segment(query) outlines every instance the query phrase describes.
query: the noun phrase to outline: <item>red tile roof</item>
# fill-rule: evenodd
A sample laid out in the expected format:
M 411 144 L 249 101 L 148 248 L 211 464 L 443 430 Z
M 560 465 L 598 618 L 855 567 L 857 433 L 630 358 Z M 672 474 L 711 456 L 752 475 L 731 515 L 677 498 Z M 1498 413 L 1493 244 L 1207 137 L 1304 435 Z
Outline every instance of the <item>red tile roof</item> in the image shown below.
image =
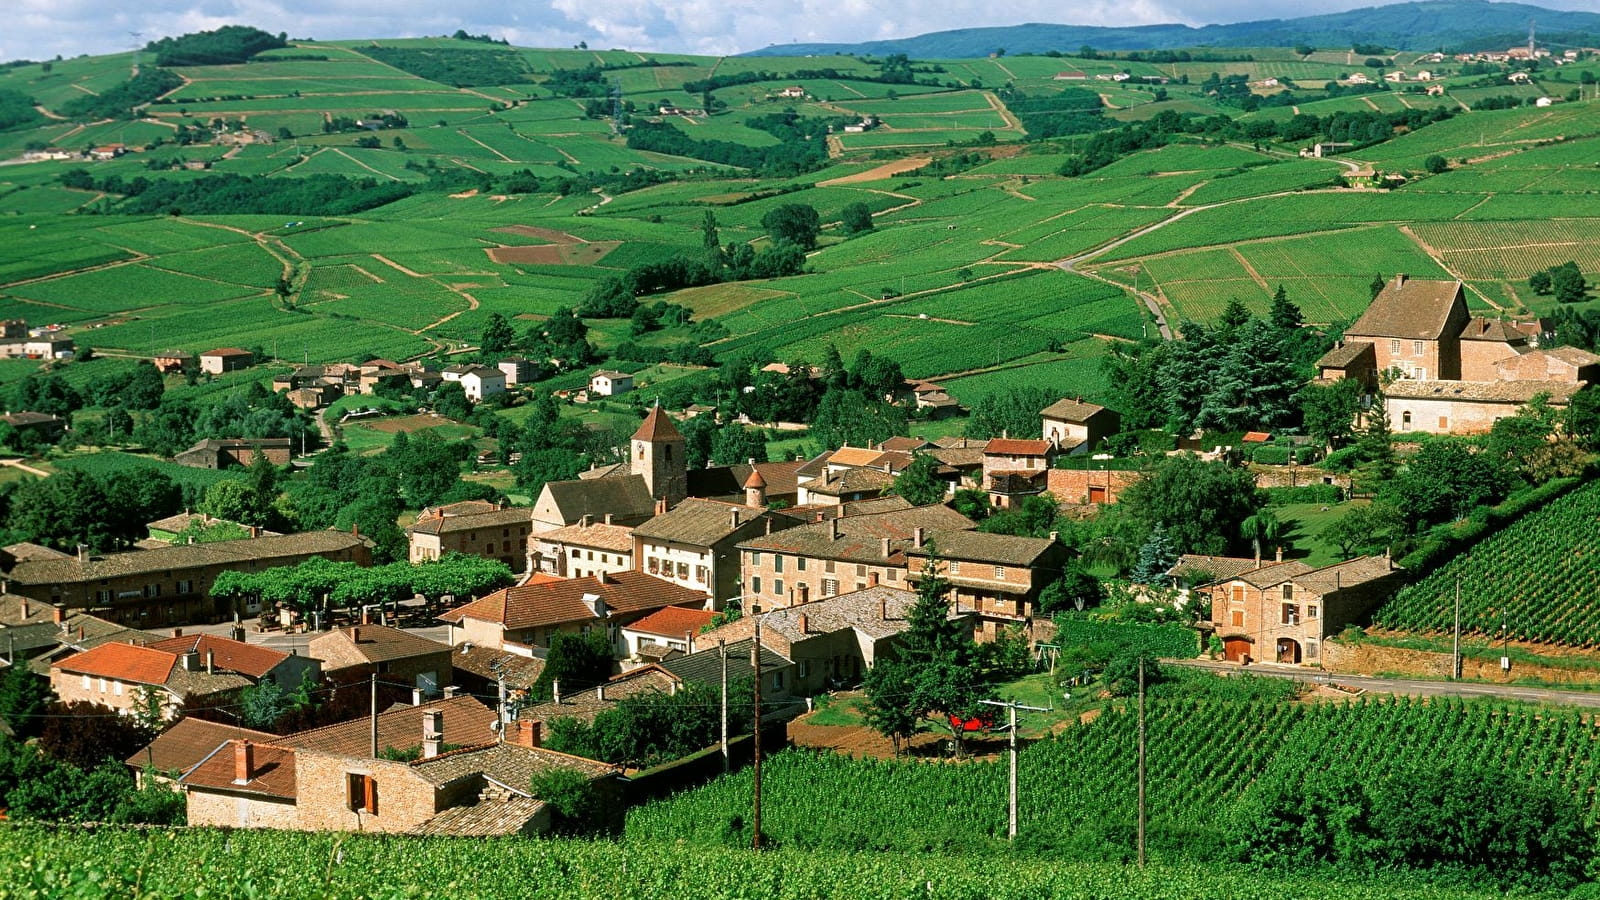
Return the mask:
M 652 635 L 679 638 L 686 633 L 697 634 L 701 628 L 710 624 L 714 614 L 710 611 L 702 609 L 691 609 L 673 606 L 664 608 L 624 627 L 628 630 Z
M 1000 439 L 991 439 L 985 447 L 984 454 L 989 455 L 1046 456 L 1050 450 L 1051 445 L 1045 440 Z
M 218 636 L 201 634 L 170 638 L 148 644 L 149 648 L 180 656 L 192 652 L 198 652 L 203 659 L 208 652 L 212 654 L 213 664 L 217 670 L 234 672 L 258 679 L 265 676 L 289 657 L 287 653 Z
M 586 622 L 600 618 L 583 598 L 587 595 L 597 596 L 609 611 L 621 613 L 634 613 L 674 605 L 703 604 L 707 594 L 671 583 L 640 572 L 626 571 L 600 576 L 510 587 L 439 616 L 445 622 L 458 622 L 466 618 L 495 622 L 508 629 L 520 629 L 574 622 Z
M 430 709 L 442 711 L 444 740 L 450 743 L 475 745 L 480 742 L 493 739 L 494 735 L 489 726 L 497 717 L 495 712 L 470 695 L 432 701 L 422 706 L 398 706 L 378 715 L 378 745 L 380 750 L 390 747 L 402 750 L 420 746 L 423 737 L 422 724 L 424 711 Z M 371 746 L 371 719 L 364 717 L 353 720 L 293 734 L 277 739 L 277 744 L 298 749 L 346 756 L 369 757 Z
M 162 685 L 166 683 L 177 660 L 174 654 L 131 644 L 107 643 L 64 659 L 53 666 L 64 671 L 114 679 L 135 684 Z
M 274 735 L 237 726 L 188 717 L 179 720 L 149 744 L 124 761 L 128 766 L 141 769 L 149 765 L 162 772 L 186 772 L 208 756 L 221 745 L 233 739 L 246 738 L 256 741 L 273 741 L 278 738 Z
M 631 440 L 658 442 L 665 441 L 682 441 L 683 437 L 658 405 L 651 410 Z
M 180 780 L 183 785 L 214 789 L 262 794 L 289 799 L 296 799 L 295 750 L 287 747 L 249 742 L 251 755 L 250 780 L 243 784 L 236 783 L 236 754 L 240 740 L 230 740 L 218 747 Z

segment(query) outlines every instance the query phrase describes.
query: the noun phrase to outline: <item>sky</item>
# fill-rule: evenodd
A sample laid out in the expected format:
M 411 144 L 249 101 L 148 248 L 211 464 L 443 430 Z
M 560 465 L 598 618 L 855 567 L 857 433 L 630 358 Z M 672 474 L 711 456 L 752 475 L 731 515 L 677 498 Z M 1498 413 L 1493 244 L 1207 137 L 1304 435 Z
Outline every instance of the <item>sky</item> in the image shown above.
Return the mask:
M 789 42 L 853 42 L 911 36 L 950 29 L 1035 22 L 1114 26 L 1179 23 L 1195 26 L 1328 13 L 1382 4 L 1381 0 L 1207 0 L 1010 0 L 997 8 L 991 0 L 538 0 L 526 5 L 492 0 L 162 0 L 4 0 L 5 14 L 0 21 L 0 60 L 124 52 L 143 40 L 242 23 L 300 38 L 335 39 L 440 35 L 463 29 L 504 38 L 521 47 L 569 47 L 583 40 L 592 48 L 723 55 Z M 1600 0 L 1537 0 L 1537 5 L 1553 9 L 1594 11 Z

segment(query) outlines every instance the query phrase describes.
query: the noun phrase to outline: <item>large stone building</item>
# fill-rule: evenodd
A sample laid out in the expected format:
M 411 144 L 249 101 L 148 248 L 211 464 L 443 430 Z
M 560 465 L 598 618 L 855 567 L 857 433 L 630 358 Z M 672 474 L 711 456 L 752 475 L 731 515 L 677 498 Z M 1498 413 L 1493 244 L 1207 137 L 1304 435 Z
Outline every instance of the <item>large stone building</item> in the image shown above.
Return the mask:
M 452 684 L 452 647 L 400 629 L 380 625 L 364 624 L 339 629 L 317 636 L 308 643 L 308 654 L 322 661 L 324 672 L 381 676 L 386 682 L 405 682 L 424 697 L 435 697 L 445 685 Z
M 1349 625 L 1362 621 L 1403 583 L 1404 572 L 1396 568 L 1388 557 L 1366 557 L 1317 568 L 1297 560 L 1264 562 L 1252 559 L 1185 555 L 1169 573 L 1179 585 L 1210 595 L 1215 634 L 1222 640 L 1226 657 L 1234 661 L 1270 661 L 1293 664 L 1320 663 L 1322 643 Z
M 255 572 L 279 566 L 294 565 L 314 557 L 370 565 L 370 543 L 358 534 L 338 531 L 318 531 L 275 536 L 192 544 L 109 554 L 16 560 L 0 577 L 6 592 L 73 609 L 105 610 L 103 616 L 125 625 L 141 628 L 219 621 L 234 614 L 231 600 L 211 597 L 208 589 L 223 570 Z M 238 612 L 254 615 L 260 607 L 247 605 Z
M 145 645 L 104 643 L 51 664 L 50 672 L 51 687 L 63 703 L 88 702 L 127 714 L 146 711 L 168 718 L 174 718 L 183 704 L 192 699 L 217 699 L 269 680 L 290 691 L 306 676 L 315 678 L 320 666 L 316 659 L 208 635 L 177 636 Z
M 800 520 L 783 514 L 741 504 L 691 498 L 684 500 L 674 508 L 645 522 L 633 530 L 633 557 L 639 570 L 681 586 L 704 592 L 711 597 L 715 609 L 740 594 L 738 542 L 801 524 Z
M 1504 321 L 1472 316 L 1468 310 L 1461 282 L 1421 280 L 1398 275 L 1384 286 L 1365 312 L 1345 332 L 1344 339 L 1317 362 L 1323 382 L 1354 378 L 1370 392 L 1380 393 L 1390 427 L 1395 431 L 1458 434 L 1487 432 L 1498 419 L 1511 416 L 1535 397 L 1544 396 L 1553 408 L 1562 408 L 1600 373 L 1600 357 L 1574 348 L 1536 349 L 1533 340 L 1540 330 L 1536 322 Z
M 581 579 L 559 579 L 539 578 L 495 592 L 438 617 L 451 626 L 449 640 L 454 647 L 464 644 L 500 649 L 515 647 L 527 653 L 534 647 L 547 647 L 556 633 L 586 634 L 603 628 L 619 655 L 625 655 L 619 628 L 666 606 L 704 607 L 708 601 L 705 592 L 684 587 L 638 572 L 620 572 Z
M 437 559 L 448 553 L 459 553 L 502 562 L 515 573 L 525 572 L 527 539 L 532 531 L 533 509 L 525 507 L 510 507 L 472 514 L 458 515 L 437 514 L 408 528 L 409 560 L 412 564 Z
M 949 595 L 954 611 L 975 614 L 976 637 L 991 641 L 1009 626 L 1031 626 L 1038 597 L 1045 586 L 1059 578 L 1075 552 L 1053 534 L 1045 539 L 959 530 L 935 533 L 906 551 L 909 583 L 914 586 L 923 580 L 931 563 L 937 558 L 937 575 L 950 584 Z

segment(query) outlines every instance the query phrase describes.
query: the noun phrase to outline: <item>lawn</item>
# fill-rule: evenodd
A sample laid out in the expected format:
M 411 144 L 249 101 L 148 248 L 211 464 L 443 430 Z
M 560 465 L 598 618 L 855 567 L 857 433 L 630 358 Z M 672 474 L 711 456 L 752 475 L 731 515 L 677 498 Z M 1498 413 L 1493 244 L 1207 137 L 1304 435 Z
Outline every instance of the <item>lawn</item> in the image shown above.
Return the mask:
M 1368 501 L 1353 500 L 1334 504 L 1290 504 L 1269 508 L 1287 526 L 1286 539 L 1291 546 L 1285 546 L 1285 555 L 1299 559 L 1312 566 L 1327 565 L 1344 560 L 1337 546 L 1323 540 L 1322 535 L 1330 525 L 1356 506 L 1365 505 Z

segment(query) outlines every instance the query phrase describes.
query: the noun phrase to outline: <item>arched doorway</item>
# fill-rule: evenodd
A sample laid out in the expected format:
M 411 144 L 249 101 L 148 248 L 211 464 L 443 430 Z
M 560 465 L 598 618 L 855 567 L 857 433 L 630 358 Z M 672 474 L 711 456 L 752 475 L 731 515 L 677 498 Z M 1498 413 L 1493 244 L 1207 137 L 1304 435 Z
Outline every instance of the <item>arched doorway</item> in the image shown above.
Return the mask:
M 1243 662 L 1248 658 L 1253 658 L 1253 642 L 1247 637 L 1237 636 L 1224 638 L 1224 655 L 1227 660 L 1237 662 Z
M 1298 641 L 1287 638 L 1279 638 L 1276 645 L 1276 660 L 1280 663 L 1297 664 L 1301 662 L 1301 647 Z

